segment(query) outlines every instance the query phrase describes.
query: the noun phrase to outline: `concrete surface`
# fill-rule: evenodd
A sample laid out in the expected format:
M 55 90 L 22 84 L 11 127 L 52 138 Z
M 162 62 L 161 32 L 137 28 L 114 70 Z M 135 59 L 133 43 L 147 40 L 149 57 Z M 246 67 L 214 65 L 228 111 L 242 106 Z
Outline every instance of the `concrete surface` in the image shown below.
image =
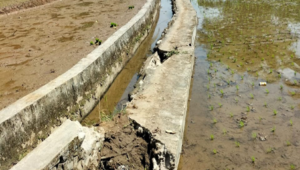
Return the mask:
M 154 54 L 151 58 L 147 60 L 141 72 L 145 73 L 145 78 L 140 80 L 137 84 L 137 90 L 131 94 L 132 100 L 128 105 L 127 110 L 130 118 L 153 135 L 153 140 L 156 140 L 157 150 L 160 153 L 158 159 L 152 160 L 157 170 L 168 169 L 177 169 L 179 162 L 182 146 L 187 108 L 188 104 L 189 92 L 194 63 L 194 41 L 196 34 L 196 30 L 197 20 L 196 13 L 188 0 L 176 0 L 174 3 L 176 7 L 175 14 L 173 20 L 164 37 L 158 47 L 160 58 L 165 58 L 160 55 L 165 55 L 171 52 L 175 53 L 167 59 L 161 64 L 157 60 L 157 54 Z
M 65 170 L 68 169 L 74 169 L 79 166 L 86 167 L 98 167 L 98 163 L 97 161 L 100 157 L 97 156 L 104 139 L 104 132 L 100 133 L 88 128 L 81 126 L 79 122 L 75 122 L 67 120 L 44 141 L 40 144 L 31 152 L 22 159 L 18 164 L 11 168 L 11 170 L 33 170 L 52 169 L 56 169 L 56 167 L 63 166 Z M 96 150 L 96 155 L 92 152 Z
M 100 46 L 80 61 L 68 71 L 32 93 L 22 98 L 0 111 L 0 169 L 5 169 L 18 159 L 25 152 L 35 147 L 38 142 L 38 135 L 43 136 L 49 136 L 53 127 L 60 126 L 64 119 L 68 118 L 72 120 L 81 120 L 90 112 L 121 70 L 128 60 L 132 57 L 134 52 L 149 32 L 159 10 L 159 0 L 148 0 L 145 4 L 135 17 L 134 17 L 124 26 L 117 31 Z M 138 41 L 137 37 L 141 38 Z

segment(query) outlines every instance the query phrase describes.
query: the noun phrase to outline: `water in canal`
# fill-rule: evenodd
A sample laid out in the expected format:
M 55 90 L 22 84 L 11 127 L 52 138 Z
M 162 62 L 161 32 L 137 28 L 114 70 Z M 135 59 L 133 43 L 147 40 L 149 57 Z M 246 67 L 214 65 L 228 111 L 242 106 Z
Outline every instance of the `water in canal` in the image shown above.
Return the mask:
M 125 66 L 103 97 L 100 102 L 94 109 L 82 122 L 82 124 L 87 125 L 92 125 L 99 122 L 99 114 L 102 121 L 110 120 L 113 117 L 114 113 L 117 113 L 124 109 L 127 101 L 128 103 L 128 94 L 134 89 L 134 85 L 138 78 L 138 73 L 142 65 L 146 58 L 152 55 L 155 44 L 160 37 L 163 31 L 167 26 L 173 15 L 172 11 L 172 7 L 171 0 L 161 0 L 161 6 L 157 23 L 153 27 L 150 32 L 148 36 L 142 43 L 134 55 Z
M 299 39 L 300 27 L 300 0 L 192 0 L 191 2 L 197 12 L 199 20 L 196 42 L 195 54 L 196 60 L 188 114 L 182 152 L 179 169 L 184 170 L 233 170 L 261 169 L 266 170 L 283 170 L 300 168 L 300 107 L 299 103 L 300 91 L 300 43 Z M 259 86 L 259 82 L 266 82 L 267 86 Z

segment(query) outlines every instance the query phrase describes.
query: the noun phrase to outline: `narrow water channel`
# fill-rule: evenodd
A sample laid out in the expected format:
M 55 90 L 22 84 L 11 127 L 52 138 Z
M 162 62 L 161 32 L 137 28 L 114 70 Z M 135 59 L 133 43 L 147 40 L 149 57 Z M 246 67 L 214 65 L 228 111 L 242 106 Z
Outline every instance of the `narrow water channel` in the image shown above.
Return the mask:
M 148 36 L 142 43 L 134 55 L 125 66 L 103 97 L 98 105 L 94 109 L 82 122 L 82 124 L 87 125 L 92 125 L 99 122 L 99 115 L 101 115 L 101 120 L 110 120 L 114 113 L 118 112 L 126 107 L 125 105 L 128 100 L 128 94 L 134 89 L 134 85 L 138 78 L 138 73 L 143 63 L 146 59 L 148 57 L 153 53 L 153 49 L 158 39 L 160 38 L 163 31 L 167 26 L 173 15 L 172 11 L 172 7 L 171 0 L 161 0 L 161 6 L 157 23 L 153 27 L 150 32 Z
M 299 155 L 300 147 L 300 107 L 299 103 L 300 91 L 300 49 L 299 45 L 300 21 L 300 0 L 270 0 L 266 1 L 242 0 L 191 0 L 199 19 L 195 52 L 196 60 L 187 119 L 182 152 L 179 168 L 181 170 L 233 170 L 261 169 L 266 170 L 300 169 Z M 259 82 L 267 82 L 266 86 L 259 86 Z

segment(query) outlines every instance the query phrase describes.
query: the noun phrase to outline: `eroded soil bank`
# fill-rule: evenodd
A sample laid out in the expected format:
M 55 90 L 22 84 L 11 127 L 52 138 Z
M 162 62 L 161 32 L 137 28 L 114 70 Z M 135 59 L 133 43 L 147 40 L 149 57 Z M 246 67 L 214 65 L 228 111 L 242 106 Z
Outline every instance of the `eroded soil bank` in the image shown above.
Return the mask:
M 196 61 L 191 97 L 180 166 L 181 170 L 216 169 L 274 169 L 278 170 L 299 168 L 300 114 L 299 99 L 300 49 L 299 44 L 300 22 L 299 17 L 300 1 L 256 1 L 240 0 L 234 1 L 212 0 L 191 1 L 197 11 L 199 21 L 195 53 Z M 259 86 L 259 82 L 267 82 L 267 86 Z
M 42 86 L 63 73 L 69 69 L 93 50 L 96 48 L 96 45 L 89 45 L 91 41 L 95 42 L 95 38 L 99 38 L 103 42 L 119 28 L 125 24 L 139 11 L 146 1 L 128 0 L 129 1 L 119 0 L 106 1 L 100 0 L 83 0 L 65 0 L 43 6 L 9 15 L 0 17 L 0 77 L 1 81 L 0 86 L 0 109 L 1 109 Z M 117 23 L 117 29 L 110 27 L 111 22 Z M 128 6 L 134 6 L 134 9 L 128 9 Z

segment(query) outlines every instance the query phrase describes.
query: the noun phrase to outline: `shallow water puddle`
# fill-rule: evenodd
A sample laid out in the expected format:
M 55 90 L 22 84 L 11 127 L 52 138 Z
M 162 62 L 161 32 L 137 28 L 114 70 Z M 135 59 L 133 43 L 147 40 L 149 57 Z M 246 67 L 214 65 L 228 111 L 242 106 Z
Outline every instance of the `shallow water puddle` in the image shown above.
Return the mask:
M 272 1 L 250 1 L 238 0 L 232 1 L 210 0 L 191 1 L 197 11 L 199 21 L 196 47 L 195 51 L 196 61 L 189 110 L 187 118 L 183 150 L 179 169 L 185 170 L 214 169 L 273 169 L 277 170 L 299 168 L 300 137 L 299 132 L 300 128 L 299 85 L 300 63 L 298 57 L 299 48 L 298 43 L 300 31 L 297 26 L 299 25 L 300 1 Z M 267 82 L 267 86 L 258 86 L 259 82 Z

